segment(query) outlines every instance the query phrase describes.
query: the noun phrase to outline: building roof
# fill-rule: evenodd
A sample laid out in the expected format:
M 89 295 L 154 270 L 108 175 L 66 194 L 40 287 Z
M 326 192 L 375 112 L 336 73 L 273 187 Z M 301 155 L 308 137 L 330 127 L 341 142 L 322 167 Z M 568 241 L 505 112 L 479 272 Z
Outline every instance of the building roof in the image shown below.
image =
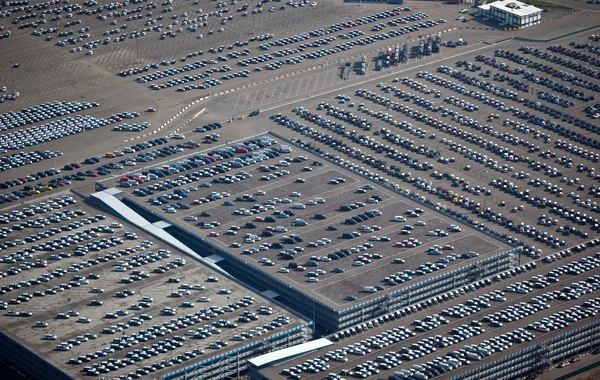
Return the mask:
M 541 9 L 531 5 L 517 1 L 513 0 L 501 0 L 490 3 L 489 2 L 489 6 L 495 8 L 499 9 L 517 16 L 525 16 L 541 12 L 543 11 Z
M 249 363 L 259 368 L 265 365 L 276 362 L 280 360 L 289 358 L 325 347 L 333 344 L 334 343 L 324 337 L 320 339 L 314 340 L 306 343 L 297 345 L 263 355 L 250 359 Z
M 117 198 L 112 194 L 120 194 L 112 189 L 109 189 L 91 194 L 90 196 L 99 200 L 120 215 L 126 220 L 154 236 L 174 246 L 180 250 L 201 261 L 207 263 L 204 259 L 194 251 L 163 229 L 164 228 L 170 226 L 171 224 L 164 222 L 151 223 Z

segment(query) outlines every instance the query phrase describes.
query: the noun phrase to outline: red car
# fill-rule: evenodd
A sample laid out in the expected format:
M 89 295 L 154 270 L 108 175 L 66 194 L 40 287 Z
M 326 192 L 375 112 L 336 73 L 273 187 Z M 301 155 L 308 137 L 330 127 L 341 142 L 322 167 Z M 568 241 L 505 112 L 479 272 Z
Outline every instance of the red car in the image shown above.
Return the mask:
M 446 245 L 442 248 L 445 250 L 454 250 L 454 247 L 449 245 Z
M 405 247 L 404 243 L 400 242 L 397 242 L 395 245 L 395 247 Z
M 151 107 L 147 109 L 147 112 L 155 112 L 157 111 L 153 108 Z
M 209 236 L 212 237 L 219 237 L 219 233 L 218 233 L 214 231 L 210 232 Z

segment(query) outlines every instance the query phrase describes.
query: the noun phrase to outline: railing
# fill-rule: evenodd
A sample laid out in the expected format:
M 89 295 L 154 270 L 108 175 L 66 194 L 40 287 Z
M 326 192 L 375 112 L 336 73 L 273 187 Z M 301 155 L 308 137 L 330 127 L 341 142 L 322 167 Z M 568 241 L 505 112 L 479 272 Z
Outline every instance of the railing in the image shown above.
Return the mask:
M 31 350 L 9 336 L 0 331 L 0 353 L 7 361 L 12 363 L 20 370 L 26 373 L 34 379 L 46 379 L 51 380 L 72 379 L 67 375 L 58 368 L 41 357 Z
M 205 360 L 173 372 L 171 372 L 162 376 L 163 380 L 171 379 L 188 374 L 188 373 L 197 369 L 200 367 L 209 365 L 212 363 L 228 357 L 232 357 L 244 352 L 248 351 L 261 345 L 265 344 L 265 340 L 271 343 L 285 337 L 295 334 L 308 327 L 312 327 L 314 322 L 309 322 L 287 331 L 275 334 L 262 340 L 243 346 L 228 352 Z
M 482 372 L 487 371 L 493 373 L 496 377 L 503 368 L 508 366 L 513 377 L 518 377 L 519 374 L 512 370 L 518 366 L 522 368 L 522 373 L 530 372 L 541 367 L 543 363 L 540 359 L 541 352 L 547 348 L 549 358 L 558 353 L 565 357 L 582 351 L 588 348 L 588 346 L 598 340 L 600 333 L 600 321 L 596 321 L 576 329 L 572 330 L 543 342 L 492 362 L 473 369 L 451 378 L 453 380 L 483 379 Z M 586 340 L 590 342 L 585 343 Z

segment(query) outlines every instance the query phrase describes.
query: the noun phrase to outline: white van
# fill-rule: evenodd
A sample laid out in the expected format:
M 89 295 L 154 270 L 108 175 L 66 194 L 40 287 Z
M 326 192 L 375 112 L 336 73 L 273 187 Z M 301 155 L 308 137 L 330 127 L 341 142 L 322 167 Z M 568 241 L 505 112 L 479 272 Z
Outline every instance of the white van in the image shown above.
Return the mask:
M 364 292 L 369 293 L 375 293 L 378 291 L 374 288 L 376 287 L 370 286 L 365 286 L 363 290 Z

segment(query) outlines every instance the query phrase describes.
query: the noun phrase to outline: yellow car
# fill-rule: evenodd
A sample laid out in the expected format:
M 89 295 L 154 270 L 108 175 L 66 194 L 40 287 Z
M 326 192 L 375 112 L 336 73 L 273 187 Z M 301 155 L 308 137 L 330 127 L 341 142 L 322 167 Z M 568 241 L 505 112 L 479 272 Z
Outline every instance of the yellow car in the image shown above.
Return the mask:
M 109 158 L 113 158 L 116 157 L 116 154 L 112 152 L 106 152 L 105 156 Z
M 41 193 L 40 191 L 36 189 L 33 189 L 29 191 L 31 194 L 36 194 L 36 195 Z
M 50 191 L 54 189 L 52 186 L 45 185 L 44 187 L 43 185 L 43 189 L 46 190 Z

